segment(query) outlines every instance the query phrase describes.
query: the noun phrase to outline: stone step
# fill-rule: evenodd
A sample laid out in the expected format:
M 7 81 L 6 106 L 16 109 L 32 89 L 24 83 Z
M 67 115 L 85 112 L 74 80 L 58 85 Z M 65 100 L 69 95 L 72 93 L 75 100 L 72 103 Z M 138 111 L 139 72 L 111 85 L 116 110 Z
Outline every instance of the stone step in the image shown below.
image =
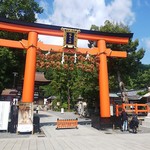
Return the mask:
M 150 116 L 149 115 L 143 119 L 145 120 L 143 121 L 142 122 L 142 127 L 145 127 L 150 128 Z
M 142 127 L 150 128 L 150 122 L 144 122 L 146 121 L 142 122 L 142 126 L 141 124 Z
M 148 117 L 149 118 L 146 117 L 143 122 L 150 122 L 150 118 Z

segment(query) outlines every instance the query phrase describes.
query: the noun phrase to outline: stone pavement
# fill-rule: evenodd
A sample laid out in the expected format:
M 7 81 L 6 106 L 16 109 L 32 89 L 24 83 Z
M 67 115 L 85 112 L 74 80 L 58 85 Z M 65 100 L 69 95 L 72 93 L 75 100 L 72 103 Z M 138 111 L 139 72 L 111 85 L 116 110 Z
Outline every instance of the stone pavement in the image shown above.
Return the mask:
M 105 130 L 97 130 L 93 128 L 89 125 L 89 120 L 85 119 L 73 114 L 74 113 L 69 113 L 65 112 L 64 114 L 59 113 L 61 112 L 44 111 L 40 111 L 39 113 L 42 133 L 41 134 L 37 134 L 31 135 L 32 134 L 23 135 L 25 134 L 21 135 L 7 133 L 9 135 L 5 137 L 1 135 L 6 133 L 0 133 L 0 150 L 105 150 L 139 150 L 137 149 L 144 150 L 149 150 L 150 148 L 150 144 L 149 140 L 150 136 L 150 129 L 140 127 L 139 131 L 137 134 L 133 134 L 128 132 L 122 132 L 119 130 L 111 130 L 113 129 Z M 64 118 L 68 119 L 69 117 L 74 118 L 78 117 L 80 122 L 85 122 L 84 125 L 80 124 L 78 125 L 79 129 L 64 129 L 56 130 L 56 125 L 55 125 L 57 118 Z

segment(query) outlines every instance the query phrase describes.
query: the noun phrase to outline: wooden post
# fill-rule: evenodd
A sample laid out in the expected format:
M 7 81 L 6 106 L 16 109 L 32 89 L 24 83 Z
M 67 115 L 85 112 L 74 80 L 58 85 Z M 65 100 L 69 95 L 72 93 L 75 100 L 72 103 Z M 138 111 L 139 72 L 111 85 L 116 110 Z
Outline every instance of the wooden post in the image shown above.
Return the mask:
M 135 113 L 138 114 L 138 106 L 136 102 L 135 107 Z
M 126 107 L 125 103 L 124 102 L 122 105 L 122 109 L 124 109 L 125 111 Z
M 34 84 L 35 78 L 36 62 L 36 49 L 37 51 L 36 45 L 37 47 L 38 34 L 35 32 L 29 32 L 28 37 L 28 47 L 26 57 L 26 62 L 25 69 L 24 80 L 23 89 L 22 102 L 33 102 L 34 96 Z
M 146 107 L 147 109 L 147 113 L 149 113 L 150 111 L 149 105 L 147 103 Z
M 118 118 L 119 114 L 119 108 L 117 104 L 116 106 L 116 115 Z

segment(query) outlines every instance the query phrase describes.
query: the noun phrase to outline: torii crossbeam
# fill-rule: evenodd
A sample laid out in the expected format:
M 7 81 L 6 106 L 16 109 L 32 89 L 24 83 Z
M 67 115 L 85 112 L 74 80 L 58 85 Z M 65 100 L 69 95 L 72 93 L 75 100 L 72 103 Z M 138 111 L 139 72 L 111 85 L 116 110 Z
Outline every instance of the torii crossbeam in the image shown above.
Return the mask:
M 2 39 L 0 39 L 0 46 L 7 47 L 17 48 L 22 49 L 26 49 L 27 51 L 26 57 L 26 61 L 23 87 L 22 102 L 26 103 L 27 102 L 33 102 L 34 92 L 34 82 L 35 78 L 36 62 L 36 51 L 39 50 L 43 50 L 47 51 L 50 49 L 55 52 L 62 52 L 66 51 L 67 53 L 67 49 L 63 49 L 63 47 L 62 46 L 43 44 L 42 42 L 38 42 L 38 34 L 54 36 L 63 37 L 63 31 L 60 29 L 63 27 L 42 24 L 36 23 L 28 23 L 17 21 L 0 18 L 0 30 L 3 30 L 13 32 L 24 33 L 28 34 L 28 40 L 17 41 Z M 108 33 L 96 31 L 84 30 L 80 29 L 80 33 L 78 33 L 78 39 L 97 41 L 97 47 L 91 48 L 92 49 L 84 48 L 78 48 L 76 52 L 80 52 L 80 53 L 84 54 L 88 53 L 92 55 L 99 55 L 100 60 L 99 71 L 100 69 L 99 76 L 99 80 L 100 102 L 100 115 L 103 119 L 104 118 L 110 117 L 110 103 L 109 96 L 108 77 L 107 60 L 107 56 L 110 57 L 127 57 L 127 53 L 125 52 L 117 51 L 113 51 L 110 49 L 106 48 L 106 43 L 127 44 L 130 38 L 132 38 L 133 34 L 131 33 L 124 34 L 116 33 Z

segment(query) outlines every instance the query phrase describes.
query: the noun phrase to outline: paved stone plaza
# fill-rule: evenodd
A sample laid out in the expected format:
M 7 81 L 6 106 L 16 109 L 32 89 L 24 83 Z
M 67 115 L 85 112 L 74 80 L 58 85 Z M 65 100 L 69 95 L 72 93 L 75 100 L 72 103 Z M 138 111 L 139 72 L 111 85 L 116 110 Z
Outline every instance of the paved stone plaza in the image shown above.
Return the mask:
M 73 119 L 79 116 L 72 114 L 74 113 L 69 113 L 65 112 L 64 114 L 59 113 L 61 112 L 44 111 L 40 111 L 39 113 L 42 133 L 28 134 L 13 134 L 5 132 L 1 132 L 0 135 L 0 150 L 139 150 L 137 149 L 144 150 L 149 150 L 150 148 L 150 144 L 149 140 L 150 136 L 150 129 L 148 128 L 143 128 L 141 125 L 137 134 L 135 134 L 127 132 L 122 132 L 119 130 L 111 130 L 113 129 L 105 130 L 98 130 L 94 128 L 91 127 L 89 119 L 79 118 L 79 122 L 82 124 L 78 126 L 78 129 L 64 129 L 56 130 L 56 122 L 57 118 L 60 118 Z M 85 122 L 84 124 L 82 123 Z

